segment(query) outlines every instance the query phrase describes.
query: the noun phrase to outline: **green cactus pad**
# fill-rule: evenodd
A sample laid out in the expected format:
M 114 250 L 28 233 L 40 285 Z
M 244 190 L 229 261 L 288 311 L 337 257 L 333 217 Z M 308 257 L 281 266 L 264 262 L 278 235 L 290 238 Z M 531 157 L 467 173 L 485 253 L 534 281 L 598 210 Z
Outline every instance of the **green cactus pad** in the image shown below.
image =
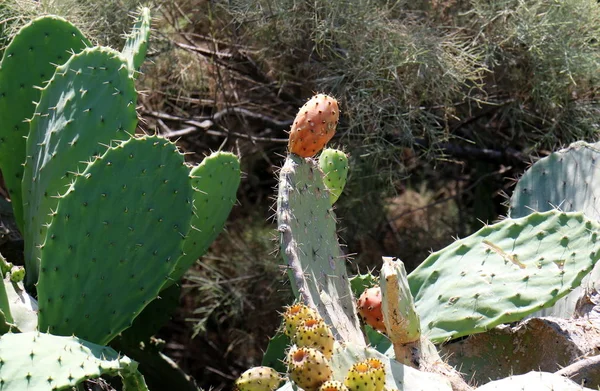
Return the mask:
M 592 391 L 592 389 L 581 386 L 570 380 L 562 376 L 552 373 L 532 371 L 526 374 L 513 376 L 508 377 L 504 379 L 493 381 L 475 389 L 474 391 L 505 391 L 509 390 L 522 391 L 538 391 L 542 390 L 563 391 Z
M 182 253 L 184 239 L 192 214 L 192 190 L 189 184 L 188 170 L 181 155 L 173 144 L 159 137 L 145 137 L 138 139 L 131 139 L 108 151 L 89 165 L 83 173 L 78 175 L 66 195 L 61 198 L 48 230 L 46 240 L 41 249 L 42 258 L 38 285 L 39 317 L 39 329 L 58 335 L 76 335 L 94 343 L 105 344 L 130 325 L 132 321 L 150 301 L 156 298 L 160 289 L 174 268 L 176 260 Z
M 312 160 L 306 160 L 291 153 L 287 158 L 280 172 L 279 191 L 277 202 L 278 229 L 281 234 L 281 251 L 290 272 L 290 278 L 297 293 L 305 304 L 317 310 L 326 323 L 331 326 L 336 339 L 361 345 L 365 344 L 362 334 L 347 274 L 345 260 L 337 240 L 335 216 L 331 208 L 331 203 L 322 178 L 322 174 L 316 162 Z
M 134 76 L 136 71 L 139 69 L 145 58 L 147 49 L 150 32 L 151 19 L 149 7 L 141 7 L 134 23 L 132 31 L 127 37 L 122 53 L 127 60 L 129 69 L 131 75 Z
M 4 391 L 21 391 L 25 390 L 48 391 L 67 388 L 78 384 L 87 379 L 96 378 L 103 375 L 115 376 L 120 375 L 128 385 L 132 386 L 127 391 L 148 391 L 137 369 L 137 363 L 107 347 L 96 345 L 74 337 L 63 337 L 35 332 L 19 334 L 6 334 L 0 337 L 0 388 Z
M 120 57 L 119 53 L 107 48 L 96 47 L 72 56 L 66 64 L 58 67 L 53 77 L 43 91 L 31 124 L 31 133 L 27 141 L 27 158 L 23 183 L 26 252 L 25 253 L 28 286 L 36 282 L 39 268 L 40 246 L 44 240 L 51 213 L 55 210 L 60 196 L 65 193 L 76 174 L 84 169 L 87 162 L 95 156 L 102 154 L 113 140 L 124 140 L 134 133 L 137 123 L 136 107 L 137 95 L 127 69 L 126 61 Z
M 191 228 L 187 235 L 184 246 L 184 255 L 180 257 L 172 274 L 169 284 L 178 281 L 200 256 L 204 254 L 210 245 L 222 231 L 227 218 L 236 200 L 236 195 L 240 180 L 240 166 L 238 158 L 234 154 L 226 152 L 215 152 L 203 160 L 201 164 L 193 168 L 190 174 L 191 180 L 191 185 L 194 190 L 193 195 L 195 212 L 191 222 Z
M 468 237 L 457 241 L 445 248 L 432 254 L 417 268 L 408 277 L 417 310 L 420 316 L 423 334 L 436 342 L 484 331 L 499 324 L 516 321 L 537 310 L 550 306 L 580 283 L 583 277 L 589 272 L 600 257 L 598 235 L 600 231 L 600 223 L 588 220 L 582 213 L 566 213 L 554 210 L 542 213 L 535 213 L 520 219 L 507 219 L 499 223 L 485 227 Z
M 330 200 L 332 205 L 335 203 L 341 194 L 345 186 L 348 173 L 348 158 L 346 154 L 339 150 L 327 148 L 322 151 L 319 157 L 319 166 L 324 174 L 324 183 L 330 193 Z
M 27 120 L 31 119 L 40 96 L 40 87 L 51 78 L 57 65 L 63 64 L 70 58 L 71 53 L 80 51 L 87 46 L 91 46 L 89 42 L 76 27 L 61 18 L 53 16 L 45 16 L 34 20 L 23 27 L 5 50 L 0 67 L 0 165 L 6 185 L 11 197 L 16 222 L 23 233 L 23 215 L 21 182 L 23 177 L 23 165 L 26 159 L 26 139 L 30 128 Z
M 577 142 L 564 149 L 556 152 L 538 161 L 522 175 L 516 186 L 510 201 L 510 217 L 515 218 L 523 217 L 535 211 L 541 212 L 557 208 L 566 212 L 580 211 L 590 218 L 600 221 L 600 202 L 594 185 L 600 184 L 600 159 L 600 143 L 590 144 L 583 142 Z M 583 292 L 582 288 L 600 288 L 597 284 L 600 280 L 600 265 L 596 265 L 591 273 L 582 282 L 581 287 L 576 288 L 566 296 L 561 299 L 553 306 L 535 313 L 534 316 L 558 316 L 566 318 L 570 318 L 573 314 L 576 303 Z
M 8 278 L 3 279 L 3 285 L 4 291 L 8 300 L 8 309 L 7 311 L 3 305 L 2 310 L 5 314 L 10 314 L 10 325 L 13 331 L 17 330 L 21 332 L 27 332 L 37 330 L 37 309 L 38 311 L 37 303 L 25 290 L 22 284 L 13 282 Z

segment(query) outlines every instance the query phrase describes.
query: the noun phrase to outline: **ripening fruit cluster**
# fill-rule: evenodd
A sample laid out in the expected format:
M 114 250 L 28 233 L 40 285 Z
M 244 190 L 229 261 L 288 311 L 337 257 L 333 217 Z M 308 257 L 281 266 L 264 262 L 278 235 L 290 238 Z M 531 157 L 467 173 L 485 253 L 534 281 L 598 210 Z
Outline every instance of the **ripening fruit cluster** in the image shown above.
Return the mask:
M 330 360 L 333 354 L 333 349 L 335 341 L 331 330 L 317 312 L 304 304 L 296 304 L 286 308 L 283 314 L 284 326 L 284 333 L 290 337 L 293 344 L 287 353 L 286 358 L 289 379 L 304 391 L 383 391 L 385 383 L 385 365 L 378 359 L 370 358 L 354 364 L 346 375 L 344 381 L 334 380 Z M 254 367 L 245 372 L 237 379 L 235 384 L 238 391 L 274 391 L 284 378 L 275 370 L 268 367 Z

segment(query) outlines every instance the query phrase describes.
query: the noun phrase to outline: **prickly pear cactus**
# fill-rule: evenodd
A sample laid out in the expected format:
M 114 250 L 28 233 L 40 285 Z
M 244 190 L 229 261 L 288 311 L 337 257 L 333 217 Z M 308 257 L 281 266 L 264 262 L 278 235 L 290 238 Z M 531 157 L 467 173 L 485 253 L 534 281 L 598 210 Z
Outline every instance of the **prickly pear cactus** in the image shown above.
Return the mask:
M 75 337 L 63 337 L 35 332 L 16 334 L 9 333 L 0 337 L 0 382 L 2 390 L 11 391 L 34 390 L 39 391 L 63 389 L 74 386 L 87 379 L 96 378 L 103 375 L 115 376 L 120 375 L 129 386 L 126 391 L 148 391 L 144 380 L 137 370 L 137 363 L 107 347 L 96 345 L 79 339 Z
M 416 269 L 408 277 L 417 310 L 420 316 L 423 334 L 436 342 L 484 331 L 499 324 L 516 321 L 542 308 L 550 306 L 580 283 L 583 277 L 589 272 L 600 257 L 600 223 L 588 219 L 581 213 L 566 213 L 554 210 L 542 213 L 534 213 L 519 219 L 507 219 L 499 223 L 487 226 L 470 236 L 457 241 L 440 251 L 433 253 Z
M 134 23 L 132 30 L 128 35 L 122 52 L 127 61 L 131 76 L 135 76 L 135 72 L 139 69 L 145 59 L 151 27 L 151 21 L 150 10 L 146 7 L 142 7 L 139 11 Z
M 236 193 L 239 186 L 241 173 L 239 160 L 233 153 L 225 152 L 214 152 L 203 160 L 200 165 L 193 168 L 191 172 L 191 186 L 193 190 L 193 200 L 195 212 L 191 222 L 191 228 L 187 234 L 184 245 L 184 253 L 179 259 L 167 285 L 178 281 L 200 256 L 204 254 L 210 245 L 222 231 L 231 210 L 236 201 Z
M 596 190 L 595 184 L 600 183 L 600 147 L 600 143 L 592 144 L 579 141 L 562 150 L 553 153 L 546 157 L 539 160 L 528 169 L 519 180 L 511 197 L 509 214 L 513 218 L 523 217 L 535 211 L 541 212 L 557 208 L 566 212 L 581 211 L 589 218 L 600 221 L 600 189 Z M 599 288 L 598 283 L 600 279 L 600 266 L 596 266 L 578 287 L 551 307 L 535 313 L 534 316 L 558 316 L 568 318 L 572 316 L 578 299 L 586 288 Z
M 131 139 L 109 150 L 89 165 L 75 180 L 65 195 L 60 197 L 41 250 L 41 266 L 38 286 L 39 308 L 39 329 L 60 335 L 76 335 L 94 343 L 105 344 L 126 328 L 147 304 L 156 297 L 175 266 L 176 259 L 182 254 L 184 240 L 192 214 L 192 191 L 189 185 L 189 171 L 175 145 L 159 137 L 145 137 L 138 139 Z
M 34 20 L 23 27 L 5 50 L 0 67 L 0 165 L 12 202 L 15 218 L 19 228 L 23 231 L 23 216 L 21 183 L 23 176 L 23 167 L 26 157 L 26 141 L 29 131 L 29 121 L 33 116 L 36 102 L 40 99 L 40 89 L 52 76 L 57 65 L 65 64 L 73 52 L 78 52 L 91 44 L 75 26 L 61 18 L 54 16 L 45 16 Z
M 25 254 L 28 285 L 34 284 L 37 280 L 42 246 L 45 241 L 48 224 L 61 196 L 65 193 L 74 179 L 94 156 L 101 155 L 114 140 L 126 140 L 134 133 L 137 123 L 136 104 L 137 96 L 132 79 L 129 75 L 126 62 L 119 53 L 107 48 L 94 47 L 75 55 L 65 64 L 57 68 L 55 74 L 44 89 L 31 124 L 31 131 L 27 141 L 27 158 L 24 175 L 23 186 L 26 249 Z
M 282 253 L 291 273 L 290 278 L 301 299 L 309 306 L 316 309 L 326 322 L 332 326 L 334 335 L 339 341 L 352 342 L 360 346 L 365 344 L 360 328 L 346 270 L 345 259 L 337 242 L 335 217 L 331 208 L 331 203 L 322 178 L 322 173 L 315 162 L 292 154 L 288 156 L 280 172 L 279 191 L 277 203 L 278 229 L 281 234 L 281 245 Z
M 345 186 L 348 173 L 348 158 L 346 154 L 339 150 L 329 148 L 325 148 L 321 153 L 319 157 L 319 166 L 324 174 L 324 183 L 329 191 L 332 206 L 337 200 L 341 194 Z
M 592 391 L 592 389 L 583 387 L 564 377 L 556 374 L 544 372 L 532 372 L 522 375 L 511 376 L 504 379 L 493 381 L 475 389 L 474 391 L 504 391 L 508 390 L 531 391 L 537 391 L 545 389 L 555 391 Z
M 324 94 L 317 94 L 307 101 L 300 109 L 294 120 L 290 133 L 288 148 L 290 152 L 302 157 L 311 157 L 318 153 L 331 139 L 334 136 L 339 119 L 339 111 L 337 99 Z

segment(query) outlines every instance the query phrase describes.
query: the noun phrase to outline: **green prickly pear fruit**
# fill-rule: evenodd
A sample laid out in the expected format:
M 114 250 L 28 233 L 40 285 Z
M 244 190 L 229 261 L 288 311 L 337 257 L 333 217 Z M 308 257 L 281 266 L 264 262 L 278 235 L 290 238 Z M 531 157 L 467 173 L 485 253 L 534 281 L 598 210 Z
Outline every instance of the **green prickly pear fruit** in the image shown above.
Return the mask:
M 368 359 L 357 363 L 352 366 L 345 377 L 344 383 L 350 391 L 381 391 L 384 389 L 385 381 L 385 372 L 383 364 L 380 360 L 374 359 Z
M 319 157 L 319 166 L 324 174 L 324 183 L 329 191 L 330 193 L 330 200 L 332 205 L 335 203 L 341 194 L 345 186 L 348 172 L 348 157 L 344 152 L 334 149 L 328 148 L 323 150 L 323 151 Z
M 306 391 L 316 391 L 322 384 L 331 379 L 332 375 L 332 370 L 326 357 L 318 350 L 311 348 L 293 346 L 288 354 L 287 361 L 289 376 L 297 385 Z
M 237 391 L 272 391 L 276 389 L 281 381 L 281 376 L 275 369 L 265 366 L 257 366 L 249 369 L 240 375 L 240 377 L 236 380 L 235 384 Z
M 303 304 L 294 304 L 294 305 L 286 307 L 286 311 L 283 313 L 284 323 L 284 331 L 287 336 L 291 338 L 295 335 L 297 328 L 301 325 L 304 320 L 309 319 L 318 319 L 319 315 L 315 311 L 309 307 Z
M 379 286 L 375 286 L 367 289 L 362 293 L 357 302 L 358 313 L 364 321 L 364 322 L 372 327 L 376 330 L 383 332 L 385 332 L 386 328 L 384 323 L 382 309 L 382 301 L 381 290 Z
M 349 391 L 348 389 L 342 382 L 333 380 L 332 381 L 328 381 L 324 383 L 320 386 L 319 391 Z
M 14 266 L 11 268 L 10 275 L 10 280 L 15 283 L 23 281 L 26 273 L 24 267 L 20 266 Z
M 318 350 L 325 355 L 326 358 L 330 359 L 333 353 L 333 348 L 335 340 L 330 327 L 321 319 L 311 319 L 313 318 L 304 320 L 300 326 L 298 327 L 294 336 L 294 342 L 300 347 L 310 347 Z

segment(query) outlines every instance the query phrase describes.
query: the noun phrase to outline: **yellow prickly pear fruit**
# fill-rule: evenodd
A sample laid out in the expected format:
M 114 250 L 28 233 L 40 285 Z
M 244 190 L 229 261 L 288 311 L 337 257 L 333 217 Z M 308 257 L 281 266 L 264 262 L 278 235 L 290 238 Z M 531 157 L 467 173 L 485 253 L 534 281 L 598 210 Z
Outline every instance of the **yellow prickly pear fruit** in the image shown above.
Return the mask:
M 271 391 L 276 390 L 281 381 L 281 376 L 275 369 L 264 366 L 252 367 L 246 371 L 236 380 L 235 385 L 237 391 Z
M 306 391 L 317 391 L 322 384 L 331 379 L 332 375 L 332 371 L 328 361 L 324 355 L 314 348 L 310 348 L 293 346 L 290 350 L 287 357 L 287 361 L 289 376 L 298 386 Z
M 342 382 L 333 380 L 332 381 L 328 381 L 324 383 L 319 387 L 318 391 L 349 391 L 348 389 Z
M 285 312 L 283 313 L 284 325 L 284 333 L 291 338 L 293 338 L 295 334 L 297 328 L 301 325 L 304 320 L 309 319 L 316 319 L 320 318 L 318 314 L 314 310 L 307 306 L 303 304 L 294 304 L 294 305 L 287 307 Z
M 358 363 L 354 364 L 348 372 L 344 381 L 344 383 L 350 391 L 383 391 L 385 384 L 385 370 L 383 362 L 377 359 L 367 359 Z
M 298 347 L 310 347 L 318 350 L 325 355 L 326 358 L 332 358 L 334 342 L 335 340 L 330 328 L 322 319 L 305 319 L 297 329 L 293 339 Z
M 323 94 L 317 94 L 304 104 L 299 111 L 295 119 L 290 132 L 288 146 L 289 152 L 293 153 L 302 157 L 312 157 L 321 150 L 330 141 L 334 134 L 339 120 L 339 109 L 337 100 L 330 96 Z

